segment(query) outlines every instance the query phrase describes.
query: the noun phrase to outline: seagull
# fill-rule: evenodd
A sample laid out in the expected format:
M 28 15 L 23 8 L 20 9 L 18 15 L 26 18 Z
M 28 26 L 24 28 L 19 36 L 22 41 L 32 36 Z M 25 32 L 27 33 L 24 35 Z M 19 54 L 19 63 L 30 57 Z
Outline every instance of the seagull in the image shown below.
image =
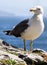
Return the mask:
M 37 6 L 32 8 L 28 11 L 33 12 L 33 16 L 31 18 L 27 19 L 26 19 L 22 21 L 11 30 L 7 30 L 3 31 L 7 34 L 5 35 L 11 35 L 17 37 L 21 37 L 23 39 L 24 45 L 24 51 L 26 51 L 26 40 L 30 40 L 30 51 L 32 51 L 32 42 L 36 39 L 43 33 L 44 29 L 43 15 L 44 11 L 43 13 L 43 8 L 41 6 Z

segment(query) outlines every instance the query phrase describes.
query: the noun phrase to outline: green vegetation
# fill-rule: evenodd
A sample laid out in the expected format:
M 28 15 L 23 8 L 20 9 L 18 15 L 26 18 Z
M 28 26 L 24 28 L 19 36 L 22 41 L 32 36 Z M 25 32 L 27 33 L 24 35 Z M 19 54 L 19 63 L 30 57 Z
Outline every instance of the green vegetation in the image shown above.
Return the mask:
M 6 60 L 0 60 L 1 63 L 3 63 L 3 65 L 26 65 L 22 62 L 23 63 L 10 59 Z
M 15 60 L 9 59 L 7 60 L 0 60 L 1 63 L 3 63 L 3 65 L 17 65 L 17 62 Z

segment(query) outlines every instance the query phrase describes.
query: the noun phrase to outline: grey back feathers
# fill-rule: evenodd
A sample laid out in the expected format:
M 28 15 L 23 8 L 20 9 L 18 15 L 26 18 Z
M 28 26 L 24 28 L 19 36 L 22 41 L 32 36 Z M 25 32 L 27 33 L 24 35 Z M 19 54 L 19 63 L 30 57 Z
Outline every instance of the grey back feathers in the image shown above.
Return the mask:
M 12 35 L 17 37 L 21 37 L 22 32 L 24 32 L 24 30 L 28 28 L 29 25 L 28 24 L 29 19 L 25 19 L 27 20 L 24 20 L 17 25 L 15 26 L 13 30 L 11 30 L 3 31 L 8 35 Z
M 29 20 L 29 19 L 25 20 L 24 20 L 15 27 L 10 33 L 12 35 L 17 36 L 15 37 L 20 37 L 22 32 L 24 32 L 24 31 L 28 26 L 28 24 L 27 24 Z

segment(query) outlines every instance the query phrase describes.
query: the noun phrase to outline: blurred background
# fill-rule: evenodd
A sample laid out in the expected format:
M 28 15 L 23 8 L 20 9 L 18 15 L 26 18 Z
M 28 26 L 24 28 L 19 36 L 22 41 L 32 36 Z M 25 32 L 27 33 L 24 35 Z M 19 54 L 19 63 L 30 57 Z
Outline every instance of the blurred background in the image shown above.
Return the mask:
M 38 5 L 42 6 L 44 10 L 44 20 L 45 28 L 43 34 L 37 39 L 33 41 L 33 50 L 35 48 L 39 48 L 43 49 L 47 51 L 47 0 L 0 0 L 0 39 L 2 39 L 8 43 L 13 45 L 14 46 L 19 48 L 23 48 L 23 40 L 21 38 L 17 38 L 13 36 L 8 36 L 3 33 L 4 30 L 9 30 L 13 28 L 13 26 L 15 26 L 23 20 L 29 18 L 31 18 L 33 14 L 29 12 L 30 8 L 31 8 Z M 31 41 L 28 41 L 30 40 L 26 41 L 26 45 L 28 50 L 29 50 L 29 42 Z

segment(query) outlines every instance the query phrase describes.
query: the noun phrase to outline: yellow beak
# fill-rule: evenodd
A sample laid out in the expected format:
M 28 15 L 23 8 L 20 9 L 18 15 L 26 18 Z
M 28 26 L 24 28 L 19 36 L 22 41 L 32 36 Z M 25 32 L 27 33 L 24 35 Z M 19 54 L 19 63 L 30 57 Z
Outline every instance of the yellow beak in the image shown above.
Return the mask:
M 28 11 L 33 12 L 37 11 L 36 10 L 36 8 L 32 8 Z

